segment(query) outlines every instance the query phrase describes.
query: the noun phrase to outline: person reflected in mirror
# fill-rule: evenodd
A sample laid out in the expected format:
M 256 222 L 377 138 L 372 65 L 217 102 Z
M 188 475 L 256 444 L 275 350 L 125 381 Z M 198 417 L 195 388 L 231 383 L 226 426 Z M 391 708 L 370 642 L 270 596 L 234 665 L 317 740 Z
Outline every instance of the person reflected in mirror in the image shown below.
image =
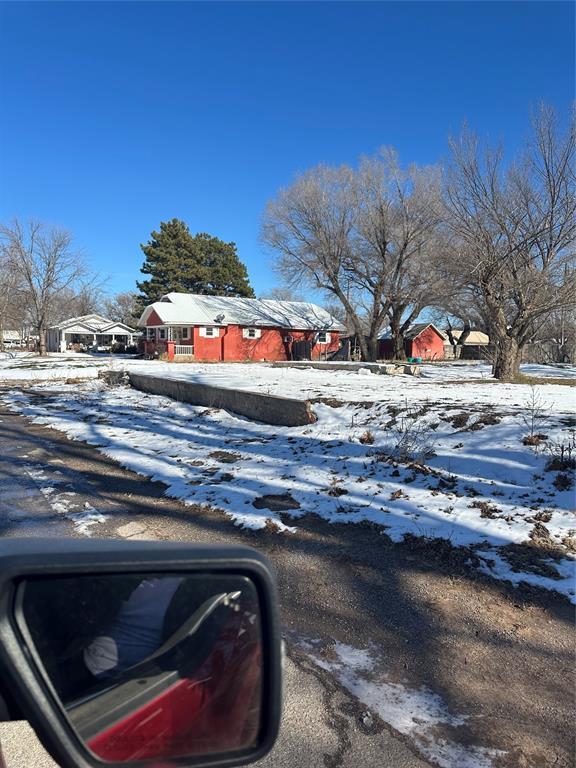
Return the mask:
M 155 652 L 161 645 L 165 615 L 175 593 L 183 579 L 176 577 L 145 578 L 123 603 L 115 620 L 103 633 L 98 635 L 84 650 L 83 657 L 84 663 L 91 674 L 98 678 L 103 678 L 123 671 L 139 663 Z

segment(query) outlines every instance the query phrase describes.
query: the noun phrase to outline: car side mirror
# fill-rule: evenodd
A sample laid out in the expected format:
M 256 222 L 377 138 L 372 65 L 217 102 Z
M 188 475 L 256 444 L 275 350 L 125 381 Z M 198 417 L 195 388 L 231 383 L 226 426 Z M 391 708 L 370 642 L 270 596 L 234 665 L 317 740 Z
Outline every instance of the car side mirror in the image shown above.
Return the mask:
M 56 762 L 65 768 L 110 765 L 198 766 L 241 765 L 261 758 L 273 745 L 279 728 L 281 693 L 281 650 L 274 582 L 267 561 L 253 549 L 232 547 L 199 547 L 165 543 L 26 539 L 6 541 L 0 547 L 0 676 Z

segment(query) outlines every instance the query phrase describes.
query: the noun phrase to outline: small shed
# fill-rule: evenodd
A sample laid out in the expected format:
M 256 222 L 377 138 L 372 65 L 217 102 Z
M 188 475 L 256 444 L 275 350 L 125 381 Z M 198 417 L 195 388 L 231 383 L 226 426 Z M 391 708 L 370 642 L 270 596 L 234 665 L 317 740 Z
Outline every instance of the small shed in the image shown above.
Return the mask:
M 425 360 L 444 360 L 446 335 L 432 323 L 421 323 L 411 326 L 404 335 L 404 351 L 407 358 L 421 358 Z M 393 359 L 393 344 L 391 336 L 389 327 L 379 338 L 379 358 L 384 359 Z

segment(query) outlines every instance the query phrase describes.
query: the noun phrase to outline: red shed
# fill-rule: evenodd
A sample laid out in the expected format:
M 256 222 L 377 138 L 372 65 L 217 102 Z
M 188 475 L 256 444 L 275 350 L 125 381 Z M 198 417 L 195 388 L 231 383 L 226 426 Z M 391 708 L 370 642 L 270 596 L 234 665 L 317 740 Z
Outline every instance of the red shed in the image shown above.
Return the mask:
M 404 337 L 404 349 L 406 357 L 419 358 L 426 360 L 438 360 L 444 358 L 444 346 L 446 339 L 445 334 L 434 325 L 430 323 L 420 323 L 412 326 L 406 333 Z M 393 345 L 388 328 L 380 338 L 379 343 L 379 358 L 384 359 L 393 359 Z
M 144 329 L 144 354 L 170 359 L 185 359 L 207 361 L 287 360 L 296 359 L 323 359 L 339 348 L 339 336 L 344 327 L 328 312 L 317 305 L 305 302 L 295 302 L 174 293 L 170 293 L 144 310 L 138 325 Z

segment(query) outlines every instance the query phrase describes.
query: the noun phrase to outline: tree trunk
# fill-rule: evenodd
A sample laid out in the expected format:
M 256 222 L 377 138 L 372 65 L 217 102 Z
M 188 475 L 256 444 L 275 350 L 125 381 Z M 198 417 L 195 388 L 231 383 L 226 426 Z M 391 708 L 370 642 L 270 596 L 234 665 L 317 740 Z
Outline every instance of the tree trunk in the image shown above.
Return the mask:
M 369 335 L 367 342 L 367 347 L 368 357 L 366 358 L 366 362 L 376 362 L 378 355 L 378 346 L 379 342 L 378 337 L 378 333 Z
M 393 360 L 405 360 L 406 358 L 403 335 L 398 328 L 397 332 L 392 332 Z
M 518 378 L 520 371 L 521 350 L 516 339 L 510 336 L 506 336 L 497 342 L 496 347 L 496 355 L 493 367 L 493 374 L 496 379 L 503 381 L 513 381 Z
M 360 356 L 363 361 L 369 361 L 370 357 L 369 349 L 366 340 L 366 338 L 363 332 L 361 333 L 356 332 L 355 336 L 360 350 Z
M 39 339 L 39 355 L 43 357 L 47 356 L 46 343 L 46 332 L 44 327 L 40 326 L 38 329 Z

